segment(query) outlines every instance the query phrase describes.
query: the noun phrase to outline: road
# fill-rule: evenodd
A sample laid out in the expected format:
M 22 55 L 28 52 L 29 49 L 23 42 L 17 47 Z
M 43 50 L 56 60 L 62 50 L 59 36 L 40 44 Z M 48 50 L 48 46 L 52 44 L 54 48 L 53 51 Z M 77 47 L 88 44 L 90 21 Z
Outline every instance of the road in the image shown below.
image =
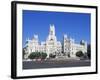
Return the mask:
M 91 64 L 90 65 L 90 60 L 71 60 L 73 61 L 69 60 L 70 61 L 65 60 L 63 61 L 41 61 L 43 62 L 39 61 L 23 61 L 23 69 L 33 69 L 46 68 L 53 68 L 66 67 L 77 67 L 86 66 L 90 66 Z

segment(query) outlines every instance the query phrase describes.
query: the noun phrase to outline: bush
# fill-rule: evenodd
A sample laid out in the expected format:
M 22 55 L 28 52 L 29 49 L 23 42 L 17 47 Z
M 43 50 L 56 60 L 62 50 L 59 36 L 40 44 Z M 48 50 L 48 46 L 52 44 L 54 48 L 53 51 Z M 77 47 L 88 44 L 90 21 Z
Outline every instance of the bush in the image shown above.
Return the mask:
M 79 57 L 85 56 L 84 55 L 82 51 L 78 51 L 77 53 L 76 51 L 76 56 Z

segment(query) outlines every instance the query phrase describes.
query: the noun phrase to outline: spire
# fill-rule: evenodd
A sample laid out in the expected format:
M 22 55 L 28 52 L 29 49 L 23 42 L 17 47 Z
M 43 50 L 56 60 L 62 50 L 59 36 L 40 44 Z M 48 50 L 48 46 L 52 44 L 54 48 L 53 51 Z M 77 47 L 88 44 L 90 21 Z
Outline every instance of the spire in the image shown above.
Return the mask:
M 62 35 L 65 37 L 63 38 L 67 38 L 67 35 L 66 34 Z
M 27 42 L 27 37 L 26 40 Z
M 29 37 L 25 39 L 27 40 L 25 41 L 29 41 Z
M 34 38 L 38 40 L 38 34 L 37 36 L 35 33 Z
M 29 41 L 29 36 L 27 40 Z
M 55 35 L 55 29 L 54 24 L 51 25 L 50 23 L 50 30 L 49 34 L 51 35 Z

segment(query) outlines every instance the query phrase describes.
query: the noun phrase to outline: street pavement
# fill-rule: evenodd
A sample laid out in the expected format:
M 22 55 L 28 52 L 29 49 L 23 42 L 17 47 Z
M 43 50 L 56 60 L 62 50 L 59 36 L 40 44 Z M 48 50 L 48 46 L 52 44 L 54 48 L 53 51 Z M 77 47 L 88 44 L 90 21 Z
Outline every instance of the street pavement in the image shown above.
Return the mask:
M 23 61 L 23 69 L 34 69 L 47 68 L 54 68 L 67 67 L 77 67 L 90 66 L 91 64 L 90 60 L 57 60 L 59 61 L 55 60 L 48 60 L 44 61 Z

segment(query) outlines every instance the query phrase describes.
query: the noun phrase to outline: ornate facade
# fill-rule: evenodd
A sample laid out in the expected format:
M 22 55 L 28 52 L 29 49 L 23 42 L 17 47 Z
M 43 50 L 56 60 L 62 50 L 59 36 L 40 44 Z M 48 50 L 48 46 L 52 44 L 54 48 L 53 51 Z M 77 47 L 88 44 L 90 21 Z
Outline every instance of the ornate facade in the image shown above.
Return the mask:
M 55 33 L 55 29 L 54 25 L 50 25 L 50 29 L 49 34 L 45 42 L 43 42 L 39 43 L 38 36 L 39 35 L 34 35 L 33 39 L 29 40 L 28 38 L 26 41 L 26 43 L 24 48 L 26 55 L 25 54 L 24 58 L 27 59 L 30 53 L 33 52 L 43 52 L 47 53 L 47 57 L 48 59 L 50 54 L 56 55 L 56 58 L 58 58 L 62 56 L 66 57 L 67 59 L 69 57 L 76 58 L 76 52 L 78 51 L 82 51 L 84 53 L 88 52 L 87 51 L 87 43 L 83 40 L 79 43 L 81 44 L 76 44 L 74 40 L 74 39 L 66 37 L 68 36 L 66 35 L 63 36 L 63 41 L 62 42 L 58 41 L 56 36 Z

